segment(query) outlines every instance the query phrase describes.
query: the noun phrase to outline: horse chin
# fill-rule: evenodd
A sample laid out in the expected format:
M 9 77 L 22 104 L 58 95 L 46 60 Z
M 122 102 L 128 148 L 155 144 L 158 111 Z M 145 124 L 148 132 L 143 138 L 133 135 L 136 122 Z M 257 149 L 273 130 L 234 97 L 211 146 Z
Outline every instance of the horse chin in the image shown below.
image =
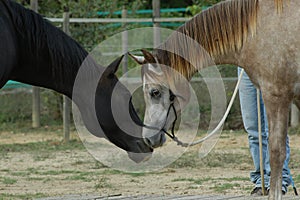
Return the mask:
M 137 163 L 145 162 L 149 160 L 152 156 L 152 152 L 146 153 L 138 153 L 128 152 L 128 157 L 132 160 Z
M 147 161 L 152 157 L 153 149 L 148 146 L 143 142 L 139 141 L 137 141 L 138 152 L 137 150 L 136 152 L 137 148 L 134 152 L 128 151 L 127 154 L 128 152 L 128 157 L 132 160 L 137 163 L 139 163 Z

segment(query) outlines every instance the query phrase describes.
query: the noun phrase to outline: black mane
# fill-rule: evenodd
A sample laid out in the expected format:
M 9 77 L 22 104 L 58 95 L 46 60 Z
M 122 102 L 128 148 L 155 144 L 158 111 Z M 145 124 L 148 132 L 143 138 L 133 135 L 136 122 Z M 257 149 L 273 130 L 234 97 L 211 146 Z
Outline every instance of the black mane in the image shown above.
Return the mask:
M 56 82 L 64 85 L 64 81 L 70 79 L 75 76 L 84 59 L 87 57 L 88 53 L 82 46 L 62 31 L 53 25 L 47 20 L 40 15 L 10 0 L 0 0 L 5 2 L 11 16 L 12 21 L 19 37 L 18 43 L 21 47 L 25 47 L 23 52 L 19 52 L 21 62 L 23 62 L 29 58 L 34 58 L 32 64 L 37 65 L 43 61 L 40 59 L 47 57 L 50 62 L 51 74 L 48 75 L 55 77 L 59 80 L 61 80 Z M 34 66 L 37 68 L 41 68 L 42 71 L 43 66 Z M 20 67 L 24 63 L 19 63 Z

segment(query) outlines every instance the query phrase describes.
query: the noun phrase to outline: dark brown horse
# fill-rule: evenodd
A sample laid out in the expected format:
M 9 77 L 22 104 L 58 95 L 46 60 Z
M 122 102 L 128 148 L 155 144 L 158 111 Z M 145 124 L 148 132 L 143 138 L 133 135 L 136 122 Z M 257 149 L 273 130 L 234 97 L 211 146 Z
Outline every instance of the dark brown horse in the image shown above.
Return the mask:
M 143 50 L 144 59 L 136 58 L 138 62 L 144 64 L 143 69 L 144 93 L 146 105 L 145 119 L 144 123 L 150 126 L 157 126 L 164 125 L 163 129 L 168 129 L 175 117 L 174 112 L 167 112 L 173 102 L 170 98 L 171 93 L 165 88 L 170 88 L 173 94 L 188 98 L 188 94 L 181 94 L 187 90 L 178 89 L 179 76 L 175 76 L 165 66 L 169 66 L 189 80 L 198 71 L 213 64 L 231 64 L 243 67 L 254 83 L 262 92 L 269 122 L 269 148 L 272 173 L 270 187 L 269 199 L 282 199 L 281 189 L 282 183 L 282 169 L 286 153 L 286 140 L 290 105 L 294 98 L 300 100 L 300 1 L 296 0 L 285 1 L 281 0 L 229 0 L 220 3 L 200 13 L 175 31 L 166 41 L 154 50 L 153 54 Z M 152 147 L 160 147 L 165 140 L 165 134 L 163 130 L 155 133 L 151 129 L 144 128 L 143 134 L 148 145 Z M 180 111 L 179 104 L 175 102 L 176 111 Z M 160 116 L 156 121 L 152 116 Z M 175 98 L 180 102 L 183 98 Z M 159 81 L 155 84 L 152 80 Z
M 52 89 L 66 95 L 73 100 L 78 107 L 81 113 L 83 121 L 90 132 L 98 137 L 104 137 L 119 147 L 127 151 L 132 159 L 138 162 L 151 155 L 152 149 L 143 142 L 142 135 L 142 128 L 134 123 L 139 123 L 139 119 L 136 115 L 130 100 L 131 94 L 125 87 L 120 84 L 115 74 L 122 58 L 119 58 L 107 67 L 103 67 L 97 64 L 79 44 L 60 30 L 45 20 L 39 15 L 10 0 L 0 0 L 0 89 L 8 80 L 12 80 Z M 114 119 L 111 109 L 111 99 L 113 90 L 117 99 L 117 104 L 119 107 L 120 118 L 130 125 L 130 132 L 123 131 L 117 124 Z

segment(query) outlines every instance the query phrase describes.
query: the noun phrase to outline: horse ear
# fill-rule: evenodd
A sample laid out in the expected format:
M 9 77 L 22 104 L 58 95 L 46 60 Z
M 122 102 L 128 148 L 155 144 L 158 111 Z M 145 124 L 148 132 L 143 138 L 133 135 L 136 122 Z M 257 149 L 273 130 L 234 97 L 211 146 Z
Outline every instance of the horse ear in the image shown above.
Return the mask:
M 156 63 L 156 61 L 153 55 L 148 51 L 144 49 L 141 50 L 143 54 L 145 59 L 147 62 L 148 63 Z
M 141 50 L 144 56 L 137 56 L 133 55 L 130 53 L 128 53 L 131 58 L 133 58 L 134 61 L 141 65 L 148 63 L 156 63 L 156 61 L 154 57 L 151 53 L 144 49 Z
M 130 53 L 127 54 L 137 63 L 141 65 L 146 64 L 146 61 L 144 56 L 136 56 Z
M 123 54 L 122 56 L 121 56 L 113 61 L 105 70 L 104 75 L 108 77 L 110 77 L 110 76 L 115 74 L 118 69 L 121 62 L 124 56 Z

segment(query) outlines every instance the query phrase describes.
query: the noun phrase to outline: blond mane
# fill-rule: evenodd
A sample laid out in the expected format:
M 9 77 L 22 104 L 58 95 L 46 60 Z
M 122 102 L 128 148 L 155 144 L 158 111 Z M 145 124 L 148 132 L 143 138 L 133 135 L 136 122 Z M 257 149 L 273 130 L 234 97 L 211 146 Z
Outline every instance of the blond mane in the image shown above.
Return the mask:
M 161 62 L 170 66 L 189 79 L 196 70 L 195 67 L 198 69 L 205 63 L 201 63 L 199 66 L 192 66 L 191 63 L 197 63 L 205 61 L 207 59 L 200 59 L 201 57 L 205 58 L 205 54 L 199 55 L 199 49 L 197 52 L 189 46 L 189 41 L 191 38 L 201 45 L 208 54 L 213 57 L 216 55 L 222 55 L 232 51 L 237 51 L 242 47 L 248 36 L 249 31 L 253 36 L 256 31 L 256 25 L 259 0 L 242 0 L 238 1 L 233 0 L 222 2 L 200 13 L 180 27 L 168 38 L 166 42 L 162 44 L 159 48 L 170 50 L 170 52 L 160 52 L 156 55 Z M 183 34 L 189 37 L 178 37 L 178 32 Z M 183 53 L 188 55 L 184 57 L 189 58 L 189 62 L 182 57 Z M 193 58 L 195 62 L 190 62 Z
M 278 12 L 282 12 L 283 8 L 283 1 L 285 0 L 274 0 L 275 2 L 276 7 Z
M 206 59 L 208 57 L 205 53 L 190 47 L 189 43 L 191 38 L 201 45 L 206 52 L 213 58 L 217 55 L 224 55 L 230 52 L 235 52 L 240 50 L 250 35 L 255 36 L 257 23 L 257 15 L 259 8 L 259 0 L 229 0 L 221 2 L 197 15 L 176 30 L 157 50 L 156 55 L 158 59 L 164 64 L 170 66 L 188 79 L 199 69 L 208 62 Z M 279 11 L 283 9 L 283 0 L 274 0 L 276 7 Z M 181 55 L 185 54 L 189 61 L 185 60 Z M 181 35 L 185 35 L 189 37 L 178 36 L 178 31 Z M 197 66 L 194 66 L 190 63 L 197 63 Z M 164 49 L 169 51 L 161 51 L 160 49 Z

